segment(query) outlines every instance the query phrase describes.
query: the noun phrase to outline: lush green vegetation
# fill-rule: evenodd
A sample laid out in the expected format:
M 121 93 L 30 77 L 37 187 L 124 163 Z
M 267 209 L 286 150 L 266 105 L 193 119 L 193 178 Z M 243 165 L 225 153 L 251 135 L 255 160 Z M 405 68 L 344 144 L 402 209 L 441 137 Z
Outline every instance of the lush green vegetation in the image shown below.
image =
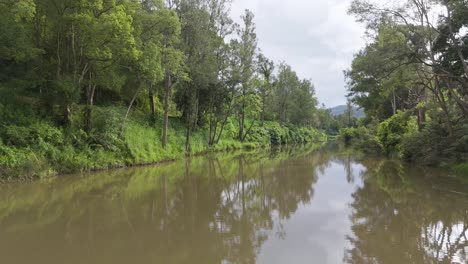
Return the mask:
M 243 143 L 237 139 L 238 123 L 235 118 L 229 117 L 223 135 L 219 142 L 211 147 L 208 143 L 209 130 L 199 129 L 193 133 L 190 140 L 190 153 L 185 150 L 186 128 L 179 118 L 172 119 L 168 131 L 170 136 L 165 149 L 161 145 L 161 138 L 162 130 L 159 125 L 159 121 L 150 120 L 150 116 L 142 112 L 136 113 L 134 117 L 122 128 L 124 110 L 119 108 L 95 108 L 95 128 L 91 135 L 78 128 L 62 128 L 54 126 L 50 121 L 43 120 L 37 121 L 26 126 L 12 125 L 7 125 L 2 133 L 5 143 L 0 146 L 0 163 L 3 176 L 11 178 L 37 176 L 45 176 L 58 173 L 67 173 L 98 169 L 105 169 L 137 164 L 145 164 L 176 159 L 183 157 L 187 154 L 200 154 L 209 151 L 240 149 L 262 147 L 285 144 L 303 144 L 317 142 L 326 140 L 326 135 L 313 128 L 299 128 L 293 125 L 283 126 L 271 121 L 265 122 L 263 126 L 254 127 Z
M 464 0 L 444 1 L 404 1 L 391 4 L 375 5 L 365 1 L 357 0 L 352 3 L 349 11 L 367 26 L 368 45 L 356 55 L 350 69 L 345 72 L 349 87 L 349 98 L 365 110 L 366 116 L 358 122 L 360 127 L 341 130 L 341 138 L 346 142 L 369 151 L 382 153 L 413 161 L 436 165 L 453 164 L 461 164 L 468 159 L 468 33 L 468 6 Z M 460 165 L 455 169 L 460 172 L 466 171 L 466 165 Z
M 301 80 L 286 62 L 277 65 L 259 52 L 253 15 L 248 9 L 242 17 L 243 25 L 237 25 L 228 15 L 230 0 L 179 0 L 175 1 L 141 0 L 7 0 L 0 3 L 0 174 L 7 177 L 40 176 L 84 170 L 100 169 L 169 160 L 205 151 L 295 143 L 304 143 L 325 140 L 324 135 L 313 127 L 320 127 L 314 87 L 310 80 Z

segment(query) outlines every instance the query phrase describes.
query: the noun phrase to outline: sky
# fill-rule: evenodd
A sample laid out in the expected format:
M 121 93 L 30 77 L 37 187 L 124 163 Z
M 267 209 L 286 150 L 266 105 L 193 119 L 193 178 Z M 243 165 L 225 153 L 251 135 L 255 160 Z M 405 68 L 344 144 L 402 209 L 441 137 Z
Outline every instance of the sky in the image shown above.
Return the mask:
M 294 69 L 301 78 L 311 79 L 315 86 L 318 99 L 328 107 L 346 104 L 346 87 L 343 70 L 350 68 L 353 57 L 365 44 L 364 37 L 364 26 L 355 22 L 355 18 L 347 14 L 347 10 L 352 0 L 233 0 L 231 8 L 231 14 L 235 21 L 241 23 L 240 17 L 247 8 L 255 14 L 255 20 L 257 31 L 258 45 L 261 50 L 268 58 L 272 59 L 277 63 L 284 61 Z

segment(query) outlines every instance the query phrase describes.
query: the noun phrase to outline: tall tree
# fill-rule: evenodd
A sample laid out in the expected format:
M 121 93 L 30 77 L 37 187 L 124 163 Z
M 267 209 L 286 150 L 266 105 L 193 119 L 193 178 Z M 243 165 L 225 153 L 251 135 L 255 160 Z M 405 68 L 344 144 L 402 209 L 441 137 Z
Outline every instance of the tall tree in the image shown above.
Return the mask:
M 164 84 L 164 114 L 163 121 L 162 144 L 163 148 L 166 148 L 167 142 L 167 134 L 169 122 L 169 108 L 173 83 L 173 76 L 177 77 L 181 79 L 185 79 L 187 78 L 184 67 L 184 53 L 177 47 L 180 41 L 181 28 L 178 17 L 174 11 L 165 9 L 164 13 L 160 14 L 164 19 L 160 25 L 165 25 L 161 28 L 162 36 L 162 65 L 165 71 Z
M 243 25 L 238 31 L 239 40 L 238 47 L 240 66 L 240 93 L 239 120 L 239 140 L 244 142 L 247 130 L 245 132 L 246 126 L 245 122 L 246 116 L 246 109 L 248 106 L 248 97 L 252 92 L 252 80 L 255 70 L 255 57 L 257 49 L 257 37 L 255 31 L 254 14 L 247 9 L 242 17 Z
M 278 80 L 275 92 L 276 100 L 276 109 L 278 120 L 281 124 L 289 122 L 288 117 L 290 103 L 290 97 L 294 89 L 298 88 L 300 81 L 297 75 L 290 66 L 282 62 L 279 67 Z
M 261 118 L 262 126 L 264 125 L 266 108 L 267 98 L 270 94 L 272 92 L 275 80 L 274 72 L 275 66 L 274 62 L 270 60 L 260 53 L 257 58 L 258 70 L 262 78 L 261 83 L 258 84 L 258 91 L 260 94 L 262 102 L 262 109 Z

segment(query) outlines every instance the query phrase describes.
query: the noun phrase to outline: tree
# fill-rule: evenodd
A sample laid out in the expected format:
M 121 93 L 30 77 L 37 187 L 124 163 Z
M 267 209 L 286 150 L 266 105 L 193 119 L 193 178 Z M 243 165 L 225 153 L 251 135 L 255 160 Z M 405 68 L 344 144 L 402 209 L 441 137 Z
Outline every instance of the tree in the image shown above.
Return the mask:
M 279 66 L 278 81 L 275 92 L 276 100 L 276 110 L 279 123 L 283 124 L 288 122 L 288 113 L 290 104 L 288 103 L 291 95 L 294 89 L 298 86 L 300 81 L 296 74 L 291 68 L 290 66 L 282 62 Z
M 169 107 L 173 83 L 173 76 L 181 78 L 187 78 L 184 69 L 184 55 L 181 50 L 178 49 L 177 45 L 179 44 L 180 40 L 181 29 L 180 24 L 175 12 L 166 9 L 165 12 L 161 14 L 165 19 L 159 24 L 164 26 L 161 31 L 163 36 L 161 41 L 162 47 L 162 65 L 165 71 L 164 84 L 164 111 L 162 139 L 162 144 L 163 148 L 166 148 L 167 142 L 167 133 L 169 122 Z
M 274 71 L 275 67 L 274 62 L 270 60 L 260 53 L 257 58 L 258 68 L 258 72 L 260 73 L 262 80 L 257 84 L 259 94 L 260 94 L 262 102 L 262 109 L 261 118 L 262 126 L 264 125 L 266 108 L 267 98 L 270 94 L 272 92 L 275 81 Z
M 428 99 L 425 90 L 430 91 L 435 103 L 439 105 L 445 117 L 445 123 L 450 134 L 453 134 L 454 119 L 467 118 L 467 102 L 464 96 L 468 87 L 466 81 L 468 72 L 465 61 L 466 55 L 466 45 L 459 45 L 466 42 L 467 34 L 459 30 L 468 24 L 466 18 L 467 8 L 466 1 L 461 0 L 451 1 L 436 1 L 410 0 L 397 3 L 393 6 L 383 6 L 372 4 L 366 1 L 356 0 L 351 5 L 350 12 L 358 17 L 360 21 L 366 23 L 371 36 L 383 38 L 387 44 L 393 35 L 399 38 L 399 48 L 386 51 L 387 59 L 384 64 L 393 65 L 394 70 L 383 71 L 389 75 L 394 71 L 400 71 L 404 76 L 409 70 L 414 76 L 410 78 L 416 88 L 408 92 L 411 97 L 419 97 L 420 102 L 412 102 L 412 106 L 417 105 Z M 432 13 L 438 5 L 444 6 L 446 13 L 440 13 L 440 18 L 434 21 Z M 424 107 L 417 107 L 418 114 L 421 125 L 425 122 L 425 111 Z M 380 29 L 393 30 L 393 34 L 385 34 L 385 30 Z
M 317 100 L 315 97 L 315 90 L 314 86 L 310 80 L 305 79 L 300 81 L 297 87 L 292 90 L 290 99 L 288 103 L 289 115 L 288 120 L 293 124 L 299 126 L 312 126 L 313 122 L 314 115 L 316 110 Z
M 249 128 L 245 133 L 244 131 L 246 127 L 245 121 L 246 113 L 246 109 L 248 106 L 249 96 L 253 93 L 252 88 L 252 79 L 254 75 L 255 67 L 255 56 L 257 49 L 257 39 L 255 31 L 255 25 L 253 21 L 255 15 L 247 9 L 242 17 L 243 23 L 244 23 L 242 28 L 238 30 L 239 41 L 238 44 L 238 53 L 240 65 L 240 96 L 239 119 L 239 139 L 241 142 L 245 140 L 246 135 L 249 133 Z

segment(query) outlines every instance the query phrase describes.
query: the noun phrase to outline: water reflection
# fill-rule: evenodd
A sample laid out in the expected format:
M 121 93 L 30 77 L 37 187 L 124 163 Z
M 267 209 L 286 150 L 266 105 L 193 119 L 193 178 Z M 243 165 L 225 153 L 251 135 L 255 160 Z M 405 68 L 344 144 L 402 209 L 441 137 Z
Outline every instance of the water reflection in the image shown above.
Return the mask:
M 223 155 L 216 154 L 159 166 L 104 172 L 86 176 L 73 176 L 25 184 L 0 186 L 0 256 L 2 263 L 208 263 L 444 263 L 457 260 L 462 263 L 467 260 L 468 197 L 463 195 L 468 189 L 453 179 L 439 177 L 441 172 L 429 169 L 407 167 L 400 163 L 382 160 L 358 158 L 355 154 L 336 149 L 325 148 L 314 151 L 307 148 L 287 148 L 270 151 Z M 320 258 L 322 251 L 338 252 L 338 259 L 327 256 Z M 313 252 L 312 256 L 300 253 Z M 321 246 L 312 249 L 312 244 Z M 307 239 L 299 240 L 305 234 Z
M 314 165 L 296 166 L 288 160 L 298 154 L 303 159 L 309 155 L 307 151 L 282 151 L 230 156 L 199 158 L 161 166 L 101 173 L 86 177 L 70 177 L 49 182 L 39 182 L 22 185 L 2 186 L 0 196 L 0 253 L 5 263 L 28 263 L 33 260 L 37 263 L 182 263 L 254 263 L 259 249 L 267 238 L 266 231 L 274 229 L 276 220 L 286 221 L 301 203 L 307 203 L 313 196 L 312 186 L 316 179 Z
M 362 186 L 353 194 L 352 209 L 352 234 L 348 238 L 352 245 L 345 256 L 346 263 L 468 263 L 468 199 L 467 195 L 468 189 L 466 185 L 460 185 L 456 179 L 451 178 L 445 173 L 433 168 L 420 168 L 393 161 L 369 160 L 363 163 L 367 169 L 361 176 L 364 182 Z

